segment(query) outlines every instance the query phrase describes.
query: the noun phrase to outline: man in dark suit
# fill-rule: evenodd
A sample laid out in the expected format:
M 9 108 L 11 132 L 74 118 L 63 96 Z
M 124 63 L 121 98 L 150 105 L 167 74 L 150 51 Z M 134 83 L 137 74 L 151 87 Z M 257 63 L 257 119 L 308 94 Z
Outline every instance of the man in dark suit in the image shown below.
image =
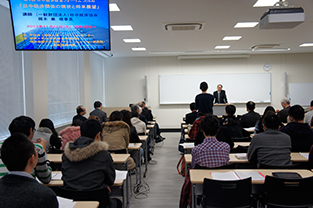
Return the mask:
M 186 124 L 194 124 L 192 123 L 196 120 L 198 112 L 197 114 L 197 112 L 195 102 L 194 102 L 190 104 L 190 110 L 193 112 L 186 114 L 185 119 Z
M 256 123 L 259 119 L 260 117 L 259 113 L 258 113 L 254 111 L 255 107 L 255 103 L 252 101 L 248 101 L 246 104 L 246 106 L 248 113 L 245 114 L 241 116 L 240 123 L 241 127 L 245 128 L 254 127 Z
M 217 91 L 214 91 L 213 95 L 214 97 L 214 103 L 228 103 L 226 93 L 223 89 L 222 91 L 223 86 L 220 84 L 218 84 L 217 87 Z

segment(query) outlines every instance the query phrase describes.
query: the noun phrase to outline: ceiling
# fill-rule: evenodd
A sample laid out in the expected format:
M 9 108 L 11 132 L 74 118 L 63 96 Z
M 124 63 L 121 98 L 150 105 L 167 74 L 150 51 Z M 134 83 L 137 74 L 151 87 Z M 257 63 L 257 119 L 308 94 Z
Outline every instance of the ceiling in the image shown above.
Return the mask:
M 260 30 L 258 24 L 255 28 L 235 29 L 234 26 L 237 22 L 254 21 L 258 22 L 261 16 L 269 7 L 262 7 L 254 8 L 253 6 L 256 0 L 111 0 L 110 3 L 115 3 L 120 7 L 120 12 L 111 12 L 110 17 L 111 25 L 131 25 L 134 31 L 113 31 L 111 28 L 111 38 L 112 50 L 105 54 L 111 54 L 115 57 L 140 57 L 163 56 L 194 55 L 221 54 L 248 54 L 281 53 L 302 53 L 313 52 L 313 47 L 299 47 L 300 43 L 313 43 L 313 0 L 289 0 L 289 6 L 303 7 L 305 14 L 305 22 L 292 29 L 284 29 Z M 198 31 L 165 31 L 164 23 L 193 23 L 198 22 L 204 23 L 204 28 Z M 251 50 L 251 47 L 260 44 L 279 44 L 278 48 L 290 48 L 290 51 L 282 52 L 256 52 Z M 223 36 L 232 36 L 239 35 L 243 37 L 238 41 L 223 41 Z M 123 38 L 137 38 L 141 39 L 141 43 L 124 43 Z M 230 45 L 230 48 L 226 50 L 215 50 L 216 45 Z M 147 51 L 132 51 L 132 47 L 145 47 Z

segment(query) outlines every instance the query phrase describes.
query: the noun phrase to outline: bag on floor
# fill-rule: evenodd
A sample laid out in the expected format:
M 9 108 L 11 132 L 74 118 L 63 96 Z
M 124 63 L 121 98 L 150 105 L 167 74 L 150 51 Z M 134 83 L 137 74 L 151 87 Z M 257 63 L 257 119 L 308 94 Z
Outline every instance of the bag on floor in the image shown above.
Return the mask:
M 186 169 L 185 165 L 185 161 L 184 154 L 180 159 L 177 165 L 177 170 L 180 175 L 185 176 L 185 167 Z

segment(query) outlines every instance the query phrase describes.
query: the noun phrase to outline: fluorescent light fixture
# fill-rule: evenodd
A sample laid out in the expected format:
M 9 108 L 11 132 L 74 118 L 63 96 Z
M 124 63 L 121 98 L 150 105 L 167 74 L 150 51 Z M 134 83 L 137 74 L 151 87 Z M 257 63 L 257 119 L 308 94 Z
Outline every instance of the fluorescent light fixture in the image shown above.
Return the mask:
M 176 57 L 180 60 L 189 59 L 214 59 L 231 58 L 249 58 L 250 56 L 250 54 L 209 54 L 205 55 L 183 55 Z
M 133 30 L 132 26 L 130 25 L 121 25 L 117 26 L 111 26 L 111 28 L 115 31 L 129 31 Z
M 300 47 L 313 47 L 313 43 L 304 43 L 300 45 L 298 46 Z
M 139 39 L 124 39 L 122 40 L 126 43 L 137 43 L 142 41 Z
M 239 22 L 233 27 L 236 28 L 252 28 L 256 26 L 257 24 L 258 26 L 258 22 Z
M 226 36 L 222 39 L 225 41 L 232 40 L 239 40 L 243 37 L 241 36 Z
M 115 11 L 120 11 L 120 10 L 116 3 L 110 3 L 109 6 L 109 10 L 110 12 Z
M 146 51 L 146 48 L 144 47 L 135 47 L 137 48 L 132 48 L 133 51 Z
M 270 7 L 275 6 L 273 5 L 279 1 L 280 0 L 259 0 L 252 6 L 255 7 Z
M 274 48 L 272 49 L 252 49 L 252 51 L 257 52 L 278 52 L 285 51 L 289 51 L 292 49 L 288 48 Z
M 216 46 L 215 49 L 227 49 L 231 47 L 229 45 L 225 45 L 223 46 Z

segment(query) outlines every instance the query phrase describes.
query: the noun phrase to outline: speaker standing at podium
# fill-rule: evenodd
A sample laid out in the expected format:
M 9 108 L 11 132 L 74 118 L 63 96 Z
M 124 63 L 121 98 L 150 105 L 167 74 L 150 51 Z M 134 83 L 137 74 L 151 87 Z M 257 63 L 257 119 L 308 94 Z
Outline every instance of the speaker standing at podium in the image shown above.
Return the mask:
M 214 91 L 213 96 L 214 94 L 214 103 L 228 103 L 226 93 L 223 89 L 222 91 L 222 87 L 224 87 L 220 84 L 218 84 L 217 87 L 217 91 Z

